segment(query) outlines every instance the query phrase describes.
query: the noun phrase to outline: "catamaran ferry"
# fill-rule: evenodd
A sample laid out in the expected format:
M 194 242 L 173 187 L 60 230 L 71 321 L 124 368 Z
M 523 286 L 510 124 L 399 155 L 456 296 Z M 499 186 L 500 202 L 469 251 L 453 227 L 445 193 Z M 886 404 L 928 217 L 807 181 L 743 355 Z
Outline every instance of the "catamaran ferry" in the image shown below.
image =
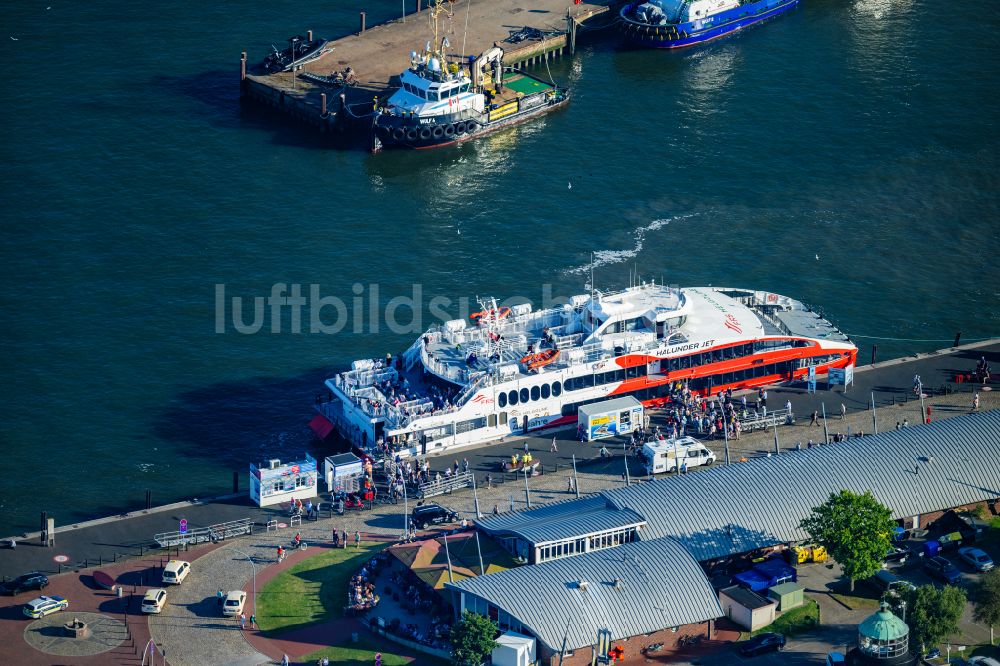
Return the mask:
M 828 320 L 799 301 L 775 293 L 731 288 L 682 288 L 646 283 L 617 292 L 574 296 L 563 306 L 533 312 L 530 303 L 499 307 L 493 299 L 480 301 L 484 308 L 467 320 L 452 320 L 429 329 L 396 359 L 354 361 L 351 369 L 325 381 L 332 399 L 320 402 L 312 427 L 322 436 L 336 428 L 357 446 L 370 450 L 376 442 L 387 442 L 402 455 L 423 455 L 481 443 L 550 426 L 575 422 L 579 406 L 614 396 L 632 395 L 649 407 L 667 403 L 671 387 L 680 382 L 702 395 L 804 379 L 812 366 L 817 374 L 855 365 L 858 348 Z

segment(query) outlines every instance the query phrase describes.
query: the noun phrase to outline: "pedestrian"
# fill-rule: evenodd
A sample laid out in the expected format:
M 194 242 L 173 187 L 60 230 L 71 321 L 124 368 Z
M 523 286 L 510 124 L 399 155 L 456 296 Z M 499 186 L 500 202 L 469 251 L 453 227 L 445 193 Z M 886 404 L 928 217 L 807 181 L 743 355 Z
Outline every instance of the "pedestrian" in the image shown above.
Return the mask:
M 256 630 L 257 628 L 256 621 L 256 617 L 254 613 L 252 613 L 250 617 L 250 624 L 252 629 Z
M 681 472 L 683 474 L 687 474 L 688 468 L 686 460 L 682 461 Z
M 810 425 L 813 426 L 819 426 L 818 418 L 819 414 L 817 410 L 814 410 L 811 415 L 811 420 Z
M 245 613 L 241 612 L 239 619 L 240 628 L 241 630 L 245 630 L 246 621 L 247 619 Z
M 568 476 L 567 481 L 567 492 L 573 492 L 573 478 Z
M 979 409 L 980 401 L 980 397 L 978 392 L 974 394 L 974 396 L 972 404 L 972 411 L 976 411 Z
M 492 512 L 494 516 L 495 515 L 499 515 L 500 512 L 499 511 L 498 504 L 495 504 Z
M 225 595 L 224 591 L 220 588 L 217 593 L 217 600 L 218 606 L 222 607 L 224 603 Z
M 840 417 L 842 421 L 845 418 L 846 414 L 846 407 L 844 403 L 841 403 L 840 408 Z
M 524 452 L 525 454 L 529 453 L 529 443 L 527 439 L 526 439 L 524 443 Z
M 790 400 L 791 399 L 787 400 L 786 399 L 786 403 L 785 407 L 787 414 L 791 414 L 792 410 L 792 406 Z
M 284 654 L 281 661 L 281 666 L 290 666 L 289 658 L 287 654 Z
M 339 533 L 337 528 L 333 526 L 331 540 L 333 545 L 336 547 L 338 544 L 338 539 Z
M 906 428 L 909 426 L 908 421 L 909 420 L 904 418 L 902 425 L 902 428 Z
M 558 451 L 557 444 L 557 440 L 555 436 L 554 435 L 551 442 L 550 451 L 550 452 L 555 453 L 559 452 Z
M 900 421 L 897 421 L 895 425 L 895 430 L 899 430 L 901 429 L 901 425 Z
M 486 474 L 487 489 L 492 489 L 492 478 L 491 474 Z
M 355 540 L 356 546 L 359 550 L 360 546 L 361 540 L 361 535 L 360 531 L 356 531 Z
M 346 549 L 347 547 L 348 535 L 346 529 L 342 531 L 341 536 L 341 547 Z

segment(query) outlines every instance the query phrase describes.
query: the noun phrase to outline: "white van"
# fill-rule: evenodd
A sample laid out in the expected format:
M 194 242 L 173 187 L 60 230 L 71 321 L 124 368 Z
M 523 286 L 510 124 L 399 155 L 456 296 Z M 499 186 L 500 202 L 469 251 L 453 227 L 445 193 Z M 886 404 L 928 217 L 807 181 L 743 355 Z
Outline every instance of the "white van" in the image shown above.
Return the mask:
M 191 566 L 189 562 L 178 560 L 169 560 L 165 566 L 162 576 L 162 584 L 181 584 L 190 572 Z
M 685 463 L 688 468 L 711 465 L 716 461 L 716 455 L 696 439 L 688 436 L 676 439 L 658 440 L 646 443 L 643 448 L 643 453 L 647 474 L 654 474 L 676 471 L 678 463 L 683 470 Z

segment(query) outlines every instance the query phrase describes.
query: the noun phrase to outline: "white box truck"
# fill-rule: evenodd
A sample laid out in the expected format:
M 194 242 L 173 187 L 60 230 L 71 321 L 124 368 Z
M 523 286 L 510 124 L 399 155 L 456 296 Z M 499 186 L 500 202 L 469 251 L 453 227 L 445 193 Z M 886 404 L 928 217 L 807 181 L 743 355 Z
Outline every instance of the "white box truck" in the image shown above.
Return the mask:
M 711 465 L 717 460 L 715 454 L 696 439 L 687 436 L 675 439 L 656 440 L 645 444 L 643 448 L 643 456 L 647 473 L 652 474 L 671 472 L 676 471 L 679 463 L 683 471 L 685 463 L 688 468 Z

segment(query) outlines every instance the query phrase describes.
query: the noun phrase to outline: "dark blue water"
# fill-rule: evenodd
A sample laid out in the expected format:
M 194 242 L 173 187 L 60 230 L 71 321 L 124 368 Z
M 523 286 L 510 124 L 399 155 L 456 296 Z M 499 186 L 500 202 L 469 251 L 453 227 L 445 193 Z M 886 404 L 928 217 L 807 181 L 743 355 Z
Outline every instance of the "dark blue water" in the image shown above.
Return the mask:
M 876 341 L 881 358 L 941 347 L 961 329 L 965 339 L 999 334 L 997 69 L 1000 15 L 972 2 L 941 6 L 928 0 L 807 1 L 793 13 L 736 37 L 677 54 L 624 49 L 613 35 L 592 35 L 575 57 L 552 63 L 552 74 L 576 89 L 571 106 L 534 123 L 453 149 L 423 154 L 340 152 L 322 148 L 317 137 L 264 112 L 239 107 L 237 82 L 240 50 L 258 60 L 272 43 L 310 28 L 328 37 L 353 30 L 362 7 L 372 22 L 392 16 L 399 3 L 187 3 L 43 2 L 8 7 L 2 43 L 5 75 L 0 172 L 4 215 L 0 289 L 4 297 L 0 532 L 32 528 L 46 508 L 62 523 L 136 506 L 150 488 L 156 503 L 223 492 L 250 460 L 299 453 L 311 445 L 307 424 L 322 379 L 354 358 L 400 351 L 416 335 L 371 328 L 369 303 L 376 284 L 375 313 L 419 284 L 425 309 L 434 296 L 451 298 L 450 317 L 460 313 L 459 297 L 568 295 L 584 290 L 591 250 L 597 252 L 597 287 L 623 286 L 631 273 L 685 285 L 733 285 L 773 290 L 818 305 L 848 333 L 898 340 L 856 339 L 865 351 Z M 277 331 L 239 334 L 228 307 L 217 334 L 216 284 L 243 301 L 250 324 L 253 297 L 268 297 L 275 283 L 319 285 L 320 295 L 342 298 L 349 320 L 338 334 L 311 333 L 308 313 L 297 335 L 286 307 Z M 352 316 L 359 290 L 362 319 Z M 335 307 L 320 313 L 332 325 Z

